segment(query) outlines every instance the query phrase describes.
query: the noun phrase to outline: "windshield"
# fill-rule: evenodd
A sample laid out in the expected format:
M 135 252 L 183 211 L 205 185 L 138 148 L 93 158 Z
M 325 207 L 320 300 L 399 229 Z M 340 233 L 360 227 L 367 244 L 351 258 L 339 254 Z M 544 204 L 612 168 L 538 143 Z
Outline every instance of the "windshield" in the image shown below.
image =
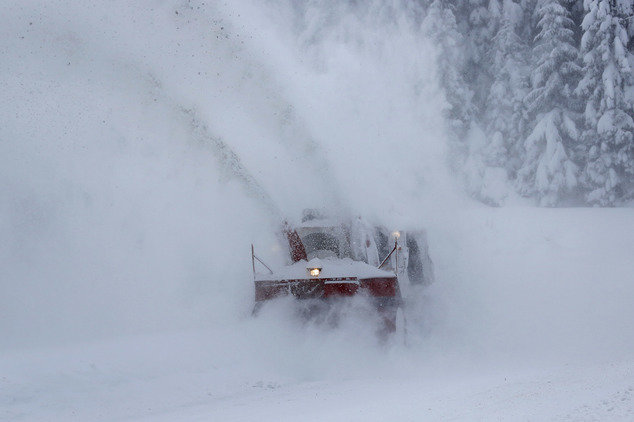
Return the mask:
M 320 258 L 334 257 L 339 257 L 339 245 L 336 237 L 325 233 L 318 232 L 309 234 L 302 237 L 302 242 L 304 245 L 308 258 L 311 259 L 315 257 Z

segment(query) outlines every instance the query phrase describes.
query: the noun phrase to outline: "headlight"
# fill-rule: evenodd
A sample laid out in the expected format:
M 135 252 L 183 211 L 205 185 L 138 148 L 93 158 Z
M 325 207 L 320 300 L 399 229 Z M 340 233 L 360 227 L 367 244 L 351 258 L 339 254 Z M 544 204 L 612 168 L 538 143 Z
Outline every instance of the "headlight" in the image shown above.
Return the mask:
M 322 268 L 321 261 L 317 258 L 312 258 L 307 264 L 306 268 L 311 277 L 317 277 L 320 275 Z

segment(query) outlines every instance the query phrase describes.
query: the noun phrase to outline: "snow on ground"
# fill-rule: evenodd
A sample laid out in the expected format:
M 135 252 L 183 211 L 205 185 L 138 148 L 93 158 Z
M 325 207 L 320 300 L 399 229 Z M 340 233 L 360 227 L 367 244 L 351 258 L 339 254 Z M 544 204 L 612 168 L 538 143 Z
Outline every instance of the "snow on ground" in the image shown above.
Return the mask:
M 18 2 L 0 17 L 0 117 L 0 268 L 0 420 L 20 421 L 207 420 L 633 420 L 634 355 L 634 260 L 634 214 L 631 209 L 485 209 L 459 196 L 445 167 L 440 97 L 434 84 L 430 48 L 406 19 L 377 5 L 360 11 L 340 2 L 328 10 L 312 5 L 300 17 L 292 2 L 231 2 L 83 3 L 60 1 Z M 413 291 L 406 346 L 401 335 L 386 345 L 378 344 L 371 325 L 353 312 L 335 329 L 295 320 L 289 300 L 280 300 L 255 319 L 250 317 L 253 296 L 249 252 L 252 241 L 266 260 L 280 261 L 275 245 L 276 207 L 292 221 L 317 201 L 397 227 L 427 227 L 438 282 L 424 291 Z
M 350 321 L 335 329 L 302 324 L 290 318 L 284 302 L 255 320 L 248 317 L 213 321 L 196 329 L 164 331 L 46 347 L 19 348 L 2 353 L 2 417 L 8 420 L 236 420 L 468 420 L 631 420 L 634 416 L 634 335 L 632 328 L 634 287 L 631 283 L 634 265 L 628 257 L 634 245 L 634 233 L 621 228 L 634 224 L 632 210 L 579 209 L 550 210 L 516 209 L 475 209 L 458 213 L 460 224 L 430 230 L 439 281 L 425 293 L 424 327 L 410 322 L 408 347 L 397 340 L 381 347 L 361 321 Z M 244 290 L 252 289 L 249 280 L 242 280 Z

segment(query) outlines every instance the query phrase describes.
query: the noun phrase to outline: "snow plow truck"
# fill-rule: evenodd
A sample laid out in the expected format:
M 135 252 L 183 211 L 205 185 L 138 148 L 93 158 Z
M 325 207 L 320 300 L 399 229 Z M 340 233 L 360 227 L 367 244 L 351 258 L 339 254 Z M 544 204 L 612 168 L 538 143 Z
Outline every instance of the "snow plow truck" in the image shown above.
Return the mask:
M 294 227 L 285 222 L 281 231 L 288 248 L 288 265 L 273 270 L 257 256 L 252 245 L 251 253 L 255 292 L 254 315 L 267 301 L 283 295 L 290 295 L 298 300 L 312 303 L 310 314 L 321 312 L 333 302 L 360 294 L 365 295 L 378 313 L 382 325 L 377 330 L 384 336 L 396 331 L 398 309 L 404 306 L 401 284 L 418 285 L 427 285 L 433 282 L 433 265 L 429 255 L 425 231 L 388 231 L 385 227 L 368 225 L 361 217 L 349 219 L 333 218 L 322 211 L 310 209 L 304 211 L 300 224 Z

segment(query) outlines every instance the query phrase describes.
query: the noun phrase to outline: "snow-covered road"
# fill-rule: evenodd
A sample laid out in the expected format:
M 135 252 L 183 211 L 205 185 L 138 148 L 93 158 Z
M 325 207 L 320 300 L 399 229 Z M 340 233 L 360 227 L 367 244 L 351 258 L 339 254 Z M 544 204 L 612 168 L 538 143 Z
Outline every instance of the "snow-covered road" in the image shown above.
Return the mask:
M 248 420 L 316 421 L 325 420 L 342 421 L 495 420 L 543 420 L 580 421 L 595 420 L 630 421 L 634 416 L 634 365 L 632 361 L 585 365 L 570 364 L 535 368 L 516 367 L 484 368 L 478 366 L 457 368 L 414 368 L 407 374 L 374 374 L 371 370 L 365 375 L 347 379 L 329 380 L 285 381 L 275 377 L 243 374 L 241 381 L 222 379 L 223 370 L 210 363 L 203 367 L 176 370 L 192 353 L 183 349 L 180 358 L 153 369 L 142 369 L 148 362 L 128 357 L 127 363 L 136 369 L 114 370 L 93 354 L 82 349 L 60 359 L 68 364 L 62 370 L 57 353 L 42 352 L 40 359 L 49 360 L 47 373 L 25 382 L 22 373 L 18 381 L 10 376 L 2 379 L 3 394 L 1 419 L 9 421 L 128 421 L 244 421 Z M 166 336 L 162 348 L 175 348 L 169 340 L 183 340 L 178 336 Z M 119 345 L 134 351 L 136 340 Z M 183 344 L 184 349 L 203 344 Z M 81 359 L 68 365 L 74 356 Z M 154 348 L 150 354 L 161 354 Z
M 631 210 L 541 210 L 517 208 L 502 210 L 475 209 L 461 214 L 461 224 L 430 232 L 440 280 L 424 294 L 428 309 L 421 310 L 425 328 L 410 322 L 408 347 L 397 341 L 381 346 L 359 320 L 335 329 L 309 325 L 290 319 L 285 302 L 258 318 L 226 315 L 220 320 L 205 321 L 195 328 L 133 334 L 54 346 L 23 347 L 3 352 L 0 369 L 2 388 L 2 418 L 9 420 L 42 421 L 58 420 L 231 421 L 254 420 L 373 420 L 603 420 L 630 421 L 634 415 L 634 334 L 631 329 L 634 311 L 633 263 L 627 259 L 634 244 L 634 234 L 619 228 L 634 223 Z M 243 281 L 243 290 L 252 289 L 248 279 Z

